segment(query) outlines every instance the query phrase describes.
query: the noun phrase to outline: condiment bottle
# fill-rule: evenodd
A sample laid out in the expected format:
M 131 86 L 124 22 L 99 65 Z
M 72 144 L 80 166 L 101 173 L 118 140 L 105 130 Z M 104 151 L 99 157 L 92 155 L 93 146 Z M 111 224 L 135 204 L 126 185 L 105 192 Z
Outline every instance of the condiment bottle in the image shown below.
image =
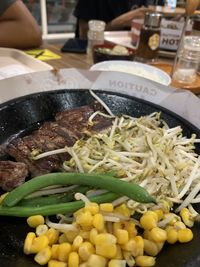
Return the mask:
M 88 41 L 87 54 L 91 55 L 92 54 L 92 50 L 94 45 L 103 44 L 104 42 L 104 35 L 105 25 L 106 25 L 104 21 L 98 20 L 90 20 L 88 23 L 89 30 L 88 31 L 87 38 L 88 36 Z
M 154 61 L 157 58 L 158 54 L 159 45 L 160 39 L 160 26 L 162 15 L 159 13 L 149 13 L 149 12 L 145 14 L 144 22 L 143 26 L 141 30 L 139 43 L 138 48 L 136 52 L 136 56 L 135 58 L 137 61 L 148 62 Z
M 182 84 L 189 84 L 195 81 L 197 76 L 198 67 L 200 62 L 200 37 L 196 36 L 186 36 L 183 41 L 183 47 L 178 58 L 172 78 L 175 81 Z

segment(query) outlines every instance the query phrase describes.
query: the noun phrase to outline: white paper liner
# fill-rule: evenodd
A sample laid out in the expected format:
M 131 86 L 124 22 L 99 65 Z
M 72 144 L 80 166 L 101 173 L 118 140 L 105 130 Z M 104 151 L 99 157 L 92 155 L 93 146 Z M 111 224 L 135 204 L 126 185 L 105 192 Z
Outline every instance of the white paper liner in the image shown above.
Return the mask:
M 176 113 L 190 122 L 200 129 L 200 99 L 190 91 L 172 88 L 157 83 L 140 77 L 129 74 L 109 71 L 110 72 L 96 71 L 91 71 L 79 69 L 62 69 L 58 71 L 47 71 L 21 75 L 6 79 L 0 81 L 0 104 L 15 98 L 34 93 L 53 90 L 66 89 L 99 89 L 126 94 L 132 96 L 152 102 L 168 109 Z

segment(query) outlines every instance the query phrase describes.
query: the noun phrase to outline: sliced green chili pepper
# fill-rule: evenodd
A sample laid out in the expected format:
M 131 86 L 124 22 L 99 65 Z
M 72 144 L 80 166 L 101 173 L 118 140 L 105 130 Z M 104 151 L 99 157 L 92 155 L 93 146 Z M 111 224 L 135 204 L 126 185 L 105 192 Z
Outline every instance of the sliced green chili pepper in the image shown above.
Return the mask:
M 85 206 L 85 203 L 82 201 L 75 201 L 73 202 L 63 203 L 59 204 L 51 205 L 36 207 L 21 207 L 23 206 L 8 207 L 0 206 L 0 216 L 11 216 L 24 217 L 28 217 L 33 215 L 37 215 L 39 214 L 44 216 L 60 214 L 70 214 L 81 208 Z M 119 197 L 117 194 L 113 193 L 107 193 L 89 198 L 92 201 L 98 203 L 102 203 L 111 202 Z
M 85 185 L 91 186 L 97 188 L 101 188 L 115 193 L 119 195 L 124 195 L 138 202 L 147 203 L 151 202 L 155 202 L 155 199 L 143 188 L 137 184 L 129 183 L 107 175 L 96 174 L 76 173 L 52 173 L 36 177 L 26 182 L 9 193 L 5 198 L 3 202 L 3 206 L 13 207 L 21 200 L 28 195 L 42 188 L 53 185 Z

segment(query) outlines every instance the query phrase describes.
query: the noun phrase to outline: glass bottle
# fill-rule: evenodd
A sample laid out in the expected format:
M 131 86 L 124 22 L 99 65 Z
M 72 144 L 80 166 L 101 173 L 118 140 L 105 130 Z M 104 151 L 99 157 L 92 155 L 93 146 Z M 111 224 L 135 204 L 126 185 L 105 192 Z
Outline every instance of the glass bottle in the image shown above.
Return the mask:
M 138 48 L 136 52 L 136 57 L 134 58 L 138 61 L 145 62 L 150 62 L 156 60 L 158 53 L 160 38 L 160 26 L 162 15 L 159 13 L 149 13 L 149 12 L 145 14 L 144 22 L 143 26 L 141 30 L 139 43 Z
M 106 25 L 104 21 L 98 20 L 90 20 L 88 23 L 89 30 L 87 35 L 88 39 L 87 54 L 91 55 L 92 53 L 92 49 L 94 45 L 103 44 L 104 42 L 104 35 L 105 25 Z
M 200 37 L 198 36 L 186 36 L 183 41 L 183 47 L 178 58 L 173 75 L 173 80 L 179 83 L 185 84 L 189 84 L 195 81 L 197 76 L 198 67 L 200 62 Z

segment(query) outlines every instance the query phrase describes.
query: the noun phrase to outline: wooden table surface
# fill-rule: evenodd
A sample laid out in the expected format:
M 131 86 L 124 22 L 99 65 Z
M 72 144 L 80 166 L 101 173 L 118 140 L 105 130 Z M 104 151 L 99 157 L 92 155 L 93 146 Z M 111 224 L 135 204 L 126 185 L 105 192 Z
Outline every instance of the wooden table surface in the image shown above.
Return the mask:
M 53 66 L 55 69 L 68 68 L 76 68 L 89 69 L 92 64 L 92 63 L 89 56 L 85 54 L 69 53 L 65 53 L 61 52 L 61 47 L 63 46 L 64 42 L 62 41 L 63 42 L 50 43 L 44 42 L 43 47 L 44 48 L 48 49 L 53 52 L 61 56 L 61 58 L 59 59 L 52 60 L 46 61 L 49 65 Z
M 53 66 L 55 69 L 68 68 L 73 68 L 88 69 L 90 68 L 92 64 L 92 60 L 91 59 L 88 55 L 84 54 L 70 53 L 62 53 L 61 51 L 61 47 L 62 47 L 64 43 L 62 40 L 61 42 L 51 43 L 47 42 L 43 44 L 43 48 L 49 49 L 51 51 L 61 56 L 61 58 L 59 59 L 52 60 L 46 61 L 49 65 Z M 170 74 L 172 66 L 173 60 L 173 58 L 159 58 L 159 59 L 154 65 L 169 74 Z M 181 88 L 189 90 L 196 94 L 200 94 L 200 76 L 198 76 L 196 83 L 189 86 L 187 84 L 186 86 L 178 84 L 172 81 L 172 86 L 177 88 Z

